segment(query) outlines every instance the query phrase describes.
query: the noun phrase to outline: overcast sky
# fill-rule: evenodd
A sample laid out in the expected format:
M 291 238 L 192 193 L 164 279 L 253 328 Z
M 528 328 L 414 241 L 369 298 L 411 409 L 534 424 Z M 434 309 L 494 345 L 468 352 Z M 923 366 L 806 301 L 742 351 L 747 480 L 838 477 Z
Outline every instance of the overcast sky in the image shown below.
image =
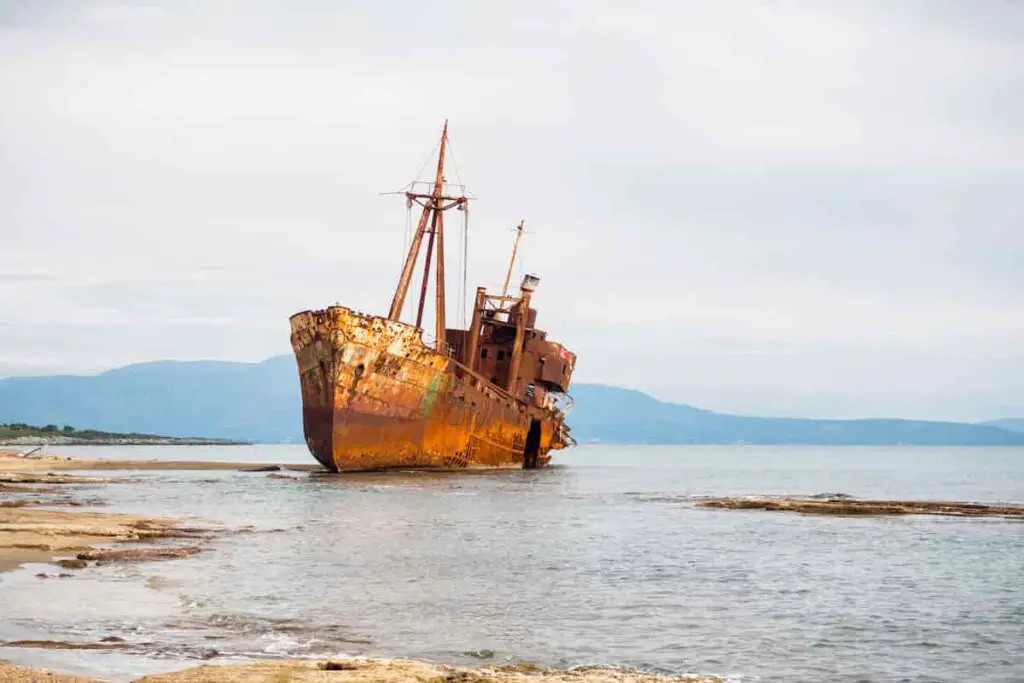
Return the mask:
M 539 273 L 538 323 L 580 355 L 576 380 L 634 387 L 663 398 L 728 412 L 831 417 L 894 416 L 975 421 L 1024 413 L 1024 3 L 998 0 L 801 2 L 476 2 L 194 1 L 78 2 L 0 1 L 0 376 L 89 372 L 152 359 L 258 360 L 289 351 L 289 315 L 336 302 L 385 315 L 401 265 L 407 215 L 403 198 L 378 194 L 399 189 L 419 174 L 448 117 L 457 176 L 478 199 L 471 208 L 469 283 L 500 287 L 516 221 L 527 220 L 520 269 Z M 457 290 L 457 222 L 449 213 L 449 293 Z

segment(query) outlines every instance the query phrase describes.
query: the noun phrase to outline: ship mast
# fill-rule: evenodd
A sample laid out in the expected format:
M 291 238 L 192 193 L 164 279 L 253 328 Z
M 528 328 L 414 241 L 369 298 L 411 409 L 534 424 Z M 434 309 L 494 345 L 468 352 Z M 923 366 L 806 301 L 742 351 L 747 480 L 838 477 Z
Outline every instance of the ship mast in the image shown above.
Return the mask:
M 407 200 L 421 205 L 423 209 L 416 231 L 413 237 L 391 305 L 388 318 L 393 321 L 398 321 L 406 299 L 424 236 L 429 235 L 423 270 L 423 275 L 417 312 L 416 327 L 421 327 L 430 273 L 432 257 L 436 245 L 436 282 L 435 305 L 436 310 L 435 349 L 442 352 L 446 343 L 444 249 L 444 229 L 443 212 L 456 206 L 464 209 L 468 198 L 463 195 L 449 196 L 445 194 L 444 166 L 448 142 L 448 122 L 446 119 L 440 143 L 436 174 L 431 193 L 404 192 Z
M 502 291 L 502 298 L 504 299 L 507 295 L 509 285 L 519 243 L 523 233 L 524 222 L 522 219 L 516 228 L 516 236 L 513 247 L 512 254 Z

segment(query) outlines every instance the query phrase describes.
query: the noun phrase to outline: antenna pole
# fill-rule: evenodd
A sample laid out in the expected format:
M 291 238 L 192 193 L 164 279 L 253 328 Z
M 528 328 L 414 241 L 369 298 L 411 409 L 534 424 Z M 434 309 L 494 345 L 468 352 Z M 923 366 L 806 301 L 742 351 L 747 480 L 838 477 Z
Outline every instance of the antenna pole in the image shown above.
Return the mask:
M 515 262 L 518 246 L 520 240 L 523 232 L 524 221 L 521 220 L 516 229 L 516 237 L 514 243 L 512 254 L 502 291 L 502 297 L 506 297 L 514 264 Z

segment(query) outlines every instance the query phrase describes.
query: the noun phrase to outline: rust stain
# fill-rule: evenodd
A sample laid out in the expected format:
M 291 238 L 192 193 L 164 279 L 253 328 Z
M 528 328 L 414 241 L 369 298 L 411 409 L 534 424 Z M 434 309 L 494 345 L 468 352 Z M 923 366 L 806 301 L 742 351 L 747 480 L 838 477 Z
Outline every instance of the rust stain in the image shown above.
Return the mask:
M 448 356 L 424 345 L 417 327 L 337 306 L 323 310 L 302 312 L 291 317 L 292 341 L 300 375 L 304 429 L 309 450 L 320 463 L 331 470 L 363 470 L 401 467 L 426 468 L 529 466 L 523 455 L 532 421 L 539 423 L 540 439 L 534 467 L 547 463 L 546 453 L 565 444 L 560 442 L 561 414 L 549 407 L 522 402 Z

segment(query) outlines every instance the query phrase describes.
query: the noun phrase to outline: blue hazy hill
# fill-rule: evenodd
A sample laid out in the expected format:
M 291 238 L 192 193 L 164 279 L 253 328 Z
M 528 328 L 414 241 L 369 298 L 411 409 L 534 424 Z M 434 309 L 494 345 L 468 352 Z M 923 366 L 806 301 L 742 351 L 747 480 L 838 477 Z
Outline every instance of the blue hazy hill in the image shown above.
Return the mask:
M 288 441 L 302 443 L 301 402 L 295 361 L 290 356 L 278 356 L 259 363 L 204 361 L 159 361 L 131 365 L 90 376 L 55 376 L 0 379 L 0 423 L 63 424 L 115 432 L 133 431 L 180 437 L 217 434 L 234 434 L 235 439 L 274 443 Z
M 980 423 L 984 425 L 997 427 L 1006 430 L 1018 432 L 1024 432 L 1024 418 L 1004 418 Z
M 764 444 L 869 445 L 910 444 L 927 445 L 1023 445 L 1024 434 L 988 425 L 947 422 L 889 419 L 867 419 L 845 420 L 757 417 L 718 413 L 686 405 L 663 402 L 641 392 L 608 386 L 582 384 L 573 389 L 576 408 L 569 419 L 574 435 L 582 441 L 599 441 L 611 443 L 694 444 L 737 443 Z
M 297 374 L 294 359 L 286 354 L 258 363 L 206 361 L 183 362 L 163 361 L 132 365 L 90 376 L 57 376 L 0 379 L 0 423 L 57 424 L 108 431 L 231 439 L 275 443 L 302 443 L 301 406 Z M 721 443 L 862 445 L 911 444 L 944 445 L 1024 445 L 1024 434 L 990 425 L 886 419 L 836 420 L 752 417 L 717 413 L 685 405 L 664 402 L 638 391 L 594 384 L 577 384 L 572 391 L 576 404 L 568 419 L 574 436 L 582 443 L 711 444 Z

